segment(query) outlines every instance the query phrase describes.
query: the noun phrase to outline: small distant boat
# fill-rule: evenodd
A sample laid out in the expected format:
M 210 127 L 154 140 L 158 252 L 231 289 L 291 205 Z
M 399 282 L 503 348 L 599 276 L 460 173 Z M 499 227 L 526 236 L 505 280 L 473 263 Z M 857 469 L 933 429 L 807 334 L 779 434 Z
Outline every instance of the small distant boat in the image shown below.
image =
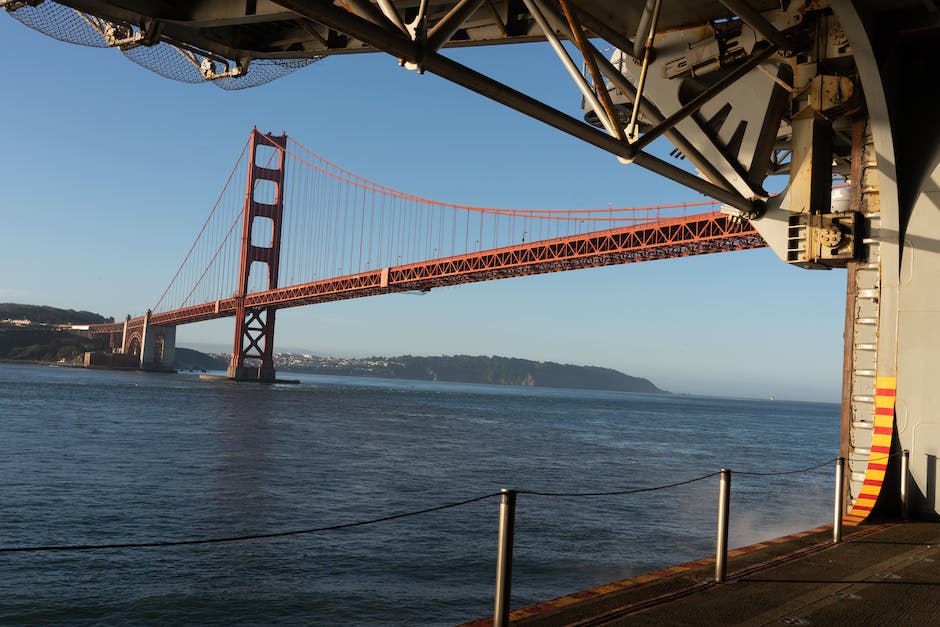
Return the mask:
M 774 395 L 770 395 L 769 398 L 770 401 L 774 401 L 775 400 L 775 396 Z

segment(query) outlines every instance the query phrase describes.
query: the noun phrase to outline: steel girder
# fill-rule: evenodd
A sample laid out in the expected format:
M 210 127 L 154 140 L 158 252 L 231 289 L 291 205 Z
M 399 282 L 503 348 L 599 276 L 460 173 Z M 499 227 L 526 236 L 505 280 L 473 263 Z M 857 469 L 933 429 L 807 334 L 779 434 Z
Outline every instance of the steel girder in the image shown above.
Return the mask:
M 710 213 L 652 223 L 529 243 L 339 277 L 244 295 L 244 308 L 249 310 L 262 308 L 277 309 L 398 292 L 430 289 L 444 286 L 596 267 L 765 247 L 765 242 L 752 227 L 735 223 L 721 213 Z M 238 298 L 228 299 L 151 315 L 150 324 L 162 326 L 174 326 L 236 315 Z M 93 329 L 96 333 L 110 333 L 123 328 L 123 324 L 96 325 Z M 130 326 L 137 326 L 141 319 L 131 319 Z

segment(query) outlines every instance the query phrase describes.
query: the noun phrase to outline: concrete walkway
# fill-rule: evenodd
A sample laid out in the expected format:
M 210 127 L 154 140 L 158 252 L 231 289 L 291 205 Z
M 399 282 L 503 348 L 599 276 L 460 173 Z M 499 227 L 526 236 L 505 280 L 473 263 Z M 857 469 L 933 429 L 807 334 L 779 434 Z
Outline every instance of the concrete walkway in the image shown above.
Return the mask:
M 922 627 L 940 624 L 940 523 L 910 522 L 846 528 L 843 543 L 833 546 L 831 526 L 734 551 L 729 555 L 727 583 L 715 585 L 713 558 L 618 582 L 514 611 L 510 619 L 513 625 L 553 626 L 558 625 L 655 625 L 659 626 L 756 625 L 915 625 Z M 488 624 L 488 619 L 473 624 Z

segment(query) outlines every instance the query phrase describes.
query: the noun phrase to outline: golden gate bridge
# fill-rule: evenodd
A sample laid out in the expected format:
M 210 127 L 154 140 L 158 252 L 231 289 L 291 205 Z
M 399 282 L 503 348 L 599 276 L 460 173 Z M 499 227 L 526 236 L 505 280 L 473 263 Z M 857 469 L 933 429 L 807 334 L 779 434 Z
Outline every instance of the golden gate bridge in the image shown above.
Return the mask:
M 434 201 L 380 185 L 333 164 L 285 134 L 276 136 L 253 129 L 210 213 L 166 289 L 145 315 L 113 324 L 93 325 L 92 333 L 109 335 L 112 350 L 125 356 L 126 365 L 155 370 L 172 369 L 176 326 L 224 317 L 236 317 L 235 341 L 228 377 L 240 380 L 274 381 L 273 340 L 277 309 L 397 292 L 424 291 L 443 286 L 610 265 L 765 247 L 763 238 L 747 222 L 735 221 L 718 211 L 718 201 L 644 207 L 557 210 L 485 208 Z

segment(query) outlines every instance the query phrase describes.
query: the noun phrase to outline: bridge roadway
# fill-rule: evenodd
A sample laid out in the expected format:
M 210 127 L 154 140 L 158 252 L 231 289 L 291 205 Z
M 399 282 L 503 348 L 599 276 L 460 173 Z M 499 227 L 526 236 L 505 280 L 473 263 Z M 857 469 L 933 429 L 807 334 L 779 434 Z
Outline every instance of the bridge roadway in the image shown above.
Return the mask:
M 425 291 L 435 287 L 602 266 L 764 247 L 766 242 L 750 225 L 733 223 L 726 215 L 716 212 L 668 219 L 613 229 L 480 251 L 467 254 L 380 269 L 249 294 L 245 296 L 245 308 L 282 308 L 389 293 L 419 290 Z M 175 326 L 236 315 L 237 298 L 230 298 L 151 315 L 150 325 Z M 123 323 L 92 325 L 95 333 L 119 333 L 123 328 Z M 134 318 L 129 323 L 140 324 L 144 318 Z
M 940 614 L 940 523 L 920 521 L 877 524 L 845 529 L 843 543 L 833 545 L 831 525 L 730 552 L 727 583 L 714 584 L 714 558 L 708 558 L 515 610 L 510 617 L 511 625 L 544 627 L 566 625 L 585 627 L 599 625 L 661 626 L 796 625 L 856 626 L 861 625 L 937 625 Z M 489 618 L 468 623 L 466 627 L 481 627 L 492 624 Z

